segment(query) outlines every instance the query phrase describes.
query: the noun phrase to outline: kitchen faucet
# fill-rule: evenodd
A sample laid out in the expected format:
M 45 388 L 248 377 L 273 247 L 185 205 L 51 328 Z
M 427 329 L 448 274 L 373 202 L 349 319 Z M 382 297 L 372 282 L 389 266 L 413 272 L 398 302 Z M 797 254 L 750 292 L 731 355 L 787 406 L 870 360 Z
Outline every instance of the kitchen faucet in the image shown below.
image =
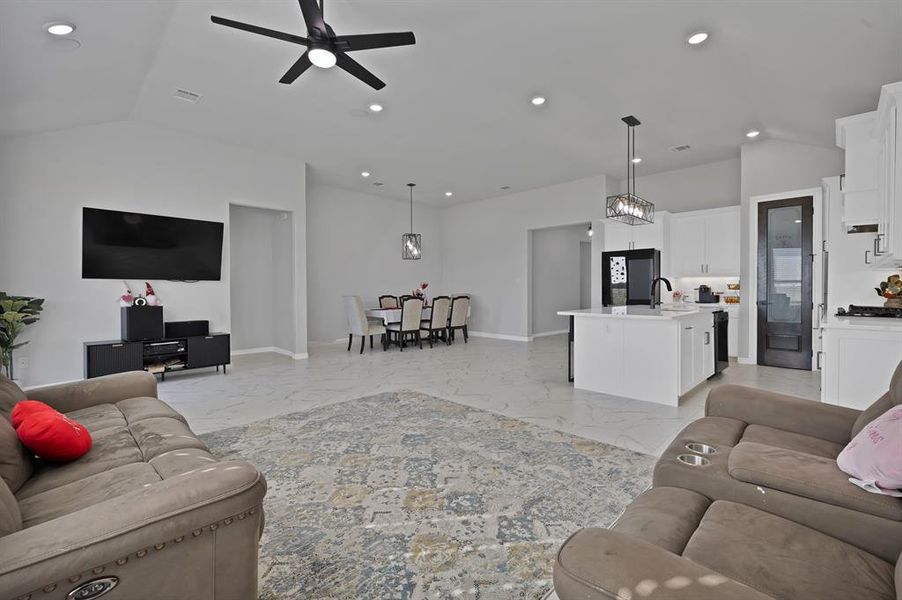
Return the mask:
M 672 287 L 670 281 L 663 277 L 658 277 L 653 280 L 651 284 L 650 299 L 650 308 L 654 309 L 658 303 L 656 301 L 656 287 L 659 282 L 664 282 L 668 291 L 672 291 Z

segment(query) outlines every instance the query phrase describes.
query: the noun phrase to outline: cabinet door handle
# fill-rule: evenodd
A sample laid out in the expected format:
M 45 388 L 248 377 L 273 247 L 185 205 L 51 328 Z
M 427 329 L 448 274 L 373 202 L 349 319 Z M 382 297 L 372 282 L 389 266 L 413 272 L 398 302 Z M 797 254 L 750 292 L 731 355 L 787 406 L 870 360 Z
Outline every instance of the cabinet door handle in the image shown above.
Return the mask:
M 124 347 L 124 344 L 120 343 L 116 344 L 113 344 L 109 347 L 114 348 L 120 348 Z
M 705 340 L 704 344 L 707 345 L 711 344 L 710 343 L 710 332 L 705 331 Z
M 821 362 L 821 358 L 824 353 L 822 352 L 824 351 L 818 351 L 816 354 L 816 367 L 817 371 L 822 369 Z
M 870 259 L 869 261 L 869 256 L 871 252 L 870 250 L 865 250 L 864 257 L 864 261 L 866 265 L 872 264 L 871 263 Z
M 691 330 L 695 328 L 693 326 L 689 326 L 684 328 L 686 330 Z
M 884 251 L 881 250 L 881 240 L 886 234 L 878 233 L 875 238 L 874 245 L 874 255 L 877 256 L 884 254 Z

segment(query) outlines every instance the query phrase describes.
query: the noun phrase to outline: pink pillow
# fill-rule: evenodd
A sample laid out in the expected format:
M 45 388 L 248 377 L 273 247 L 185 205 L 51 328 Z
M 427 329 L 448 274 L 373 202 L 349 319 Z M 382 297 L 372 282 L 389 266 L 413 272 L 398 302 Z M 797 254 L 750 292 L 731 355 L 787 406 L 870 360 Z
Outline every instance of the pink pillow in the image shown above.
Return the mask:
M 870 492 L 893 496 L 902 497 L 902 434 L 902 405 L 897 405 L 864 427 L 843 450 L 837 458 L 838 467 L 847 474 L 852 476 L 849 481 Z

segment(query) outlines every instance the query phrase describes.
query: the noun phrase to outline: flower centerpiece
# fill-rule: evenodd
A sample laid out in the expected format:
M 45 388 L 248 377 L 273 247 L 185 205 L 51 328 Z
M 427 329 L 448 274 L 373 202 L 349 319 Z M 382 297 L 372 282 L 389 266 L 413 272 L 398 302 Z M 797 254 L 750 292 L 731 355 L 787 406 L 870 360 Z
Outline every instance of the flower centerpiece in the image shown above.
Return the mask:
M 19 335 L 24 331 L 25 327 L 38 321 L 45 300 L 37 298 L 21 296 L 11 296 L 4 292 L 0 292 L 0 365 L 5 368 L 7 375 L 10 379 L 14 379 L 13 351 L 18 348 L 28 343 L 27 341 L 18 343 L 16 341 Z
M 421 282 L 419 286 L 412 291 L 412 295 L 423 300 L 424 306 L 428 306 L 428 299 L 426 296 L 425 291 L 428 286 L 428 282 Z
M 875 290 L 879 296 L 885 299 L 885 307 L 890 308 L 902 308 L 902 277 L 899 275 L 890 275 L 886 281 L 881 282 Z

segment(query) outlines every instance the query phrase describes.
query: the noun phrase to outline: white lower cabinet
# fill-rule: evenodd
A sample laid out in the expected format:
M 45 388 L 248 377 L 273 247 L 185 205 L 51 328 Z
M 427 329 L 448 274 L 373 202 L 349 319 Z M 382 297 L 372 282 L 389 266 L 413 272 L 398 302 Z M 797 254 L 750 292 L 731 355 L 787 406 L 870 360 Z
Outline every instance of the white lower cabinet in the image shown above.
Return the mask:
M 681 320 L 680 343 L 680 393 L 684 394 L 701 383 L 714 374 L 715 370 L 714 335 L 713 315 L 707 311 L 701 314 Z
M 826 324 L 822 331 L 822 354 L 820 362 L 822 370 L 822 402 L 864 410 L 887 391 L 893 372 L 902 359 L 902 326 L 889 324 L 882 329 L 843 327 Z

